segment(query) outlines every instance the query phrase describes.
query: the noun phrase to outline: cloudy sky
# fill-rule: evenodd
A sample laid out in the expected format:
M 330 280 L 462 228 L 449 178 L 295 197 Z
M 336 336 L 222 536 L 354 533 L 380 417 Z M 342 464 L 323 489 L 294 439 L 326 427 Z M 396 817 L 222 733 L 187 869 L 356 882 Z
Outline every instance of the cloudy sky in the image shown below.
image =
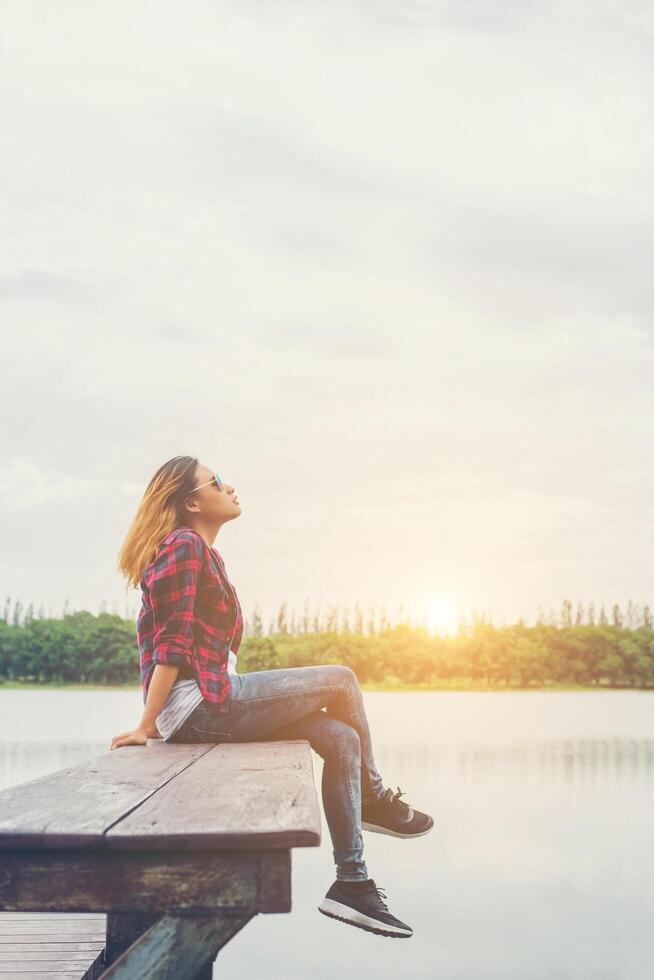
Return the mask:
M 51 607 L 139 609 L 140 592 L 126 589 L 116 567 L 118 550 L 151 474 L 174 454 L 193 453 L 237 487 L 243 513 L 215 539 L 245 610 L 361 601 L 417 611 L 438 600 L 504 617 L 530 616 L 563 600 L 650 602 L 654 465 L 651 460 L 654 201 L 652 7 L 647 3 L 516 0 L 261 2 L 9 1 L 1 17 L 0 416 L 2 420 L 0 594 Z

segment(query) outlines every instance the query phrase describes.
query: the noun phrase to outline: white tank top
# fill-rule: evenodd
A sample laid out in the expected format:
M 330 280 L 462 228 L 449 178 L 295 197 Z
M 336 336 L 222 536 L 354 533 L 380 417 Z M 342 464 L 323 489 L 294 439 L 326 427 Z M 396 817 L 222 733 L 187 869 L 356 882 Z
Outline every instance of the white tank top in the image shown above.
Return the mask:
M 168 741 L 191 713 L 203 700 L 201 692 L 195 678 L 179 678 L 174 683 L 161 711 L 156 719 L 156 726 L 163 739 Z M 227 671 L 231 674 L 236 673 L 237 655 L 230 648 Z

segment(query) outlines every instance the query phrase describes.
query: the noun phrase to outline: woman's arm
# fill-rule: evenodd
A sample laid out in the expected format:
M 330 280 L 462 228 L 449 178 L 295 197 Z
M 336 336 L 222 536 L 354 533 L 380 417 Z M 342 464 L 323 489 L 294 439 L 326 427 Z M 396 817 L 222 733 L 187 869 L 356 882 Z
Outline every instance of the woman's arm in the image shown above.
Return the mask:
M 138 728 L 131 732 L 124 732 L 112 739 L 111 749 L 131 744 L 146 744 L 148 738 L 160 738 L 155 721 L 165 702 L 182 665 L 192 666 L 193 652 L 194 610 L 203 560 L 203 544 L 198 534 L 189 530 L 179 535 L 174 543 L 159 554 L 153 562 L 149 582 L 149 593 L 152 606 L 154 647 L 152 658 L 153 669 L 149 682 L 143 715 Z
M 176 679 L 179 672 L 179 666 L 157 664 L 153 670 L 143 714 L 139 728 L 153 733 L 149 737 L 160 737 L 156 728 L 156 718 L 160 713 Z
M 142 718 L 136 730 L 121 733 L 112 739 L 111 749 L 129 745 L 145 745 L 148 738 L 162 738 L 156 726 L 156 718 L 161 711 L 179 672 L 179 666 L 158 664 L 154 667 L 148 690 L 147 697 Z

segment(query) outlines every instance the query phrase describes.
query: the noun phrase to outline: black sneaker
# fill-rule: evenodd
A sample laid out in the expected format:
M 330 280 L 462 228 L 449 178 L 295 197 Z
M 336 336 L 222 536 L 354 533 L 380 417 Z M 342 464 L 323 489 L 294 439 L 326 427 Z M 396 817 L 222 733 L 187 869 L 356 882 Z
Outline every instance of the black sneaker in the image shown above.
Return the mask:
M 361 812 L 361 828 L 367 830 L 396 837 L 409 838 L 421 836 L 427 833 L 432 829 L 434 822 L 430 815 L 414 809 L 400 799 L 403 794 L 398 785 L 396 794 L 389 787 L 381 799 L 372 803 L 362 803 Z
M 412 928 L 395 917 L 390 913 L 384 900 L 386 896 L 383 889 L 376 886 L 373 879 L 368 879 L 362 882 L 345 882 L 337 879 L 330 887 L 318 908 L 323 914 L 374 933 L 395 938 L 410 938 L 413 934 Z

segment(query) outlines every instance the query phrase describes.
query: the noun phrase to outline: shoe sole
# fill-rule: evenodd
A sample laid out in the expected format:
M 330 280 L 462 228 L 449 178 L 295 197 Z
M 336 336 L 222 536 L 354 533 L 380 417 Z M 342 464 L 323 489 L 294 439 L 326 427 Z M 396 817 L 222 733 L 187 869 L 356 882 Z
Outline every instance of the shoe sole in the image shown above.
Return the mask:
M 433 824 L 425 830 L 415 833 L 403 833 L 363 821 L 361 823 L 361 828 L 375 833 L 406 839 L 415 838 L 425 835 L 433 829 Z
M 324 899 L 318 907 L 319 911 L 325 915 L 338 920 L 373 933 L 394 938 L 409 938 L 414 934 L 412 929 L 403 930 L 391 926 L 387 924 L 383 925 L 377 920 L 332 899 Z

